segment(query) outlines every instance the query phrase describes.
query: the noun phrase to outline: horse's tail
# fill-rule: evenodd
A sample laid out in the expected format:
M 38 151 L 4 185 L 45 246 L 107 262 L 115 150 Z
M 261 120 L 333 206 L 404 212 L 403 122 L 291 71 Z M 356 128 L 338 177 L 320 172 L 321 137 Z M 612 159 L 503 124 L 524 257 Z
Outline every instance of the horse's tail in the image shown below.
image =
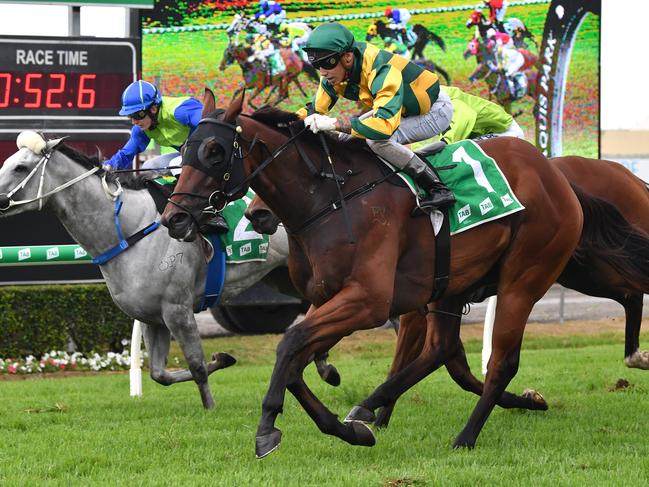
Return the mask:
M 581 237 L 575 253 L 575 259 L 579 261 L 594 258 L 608 265 L 636 287 L 649 293 L 649 238 L 629 224 L 615 206 L 603 200 L 587 194 L 577 186 L 572 185 L 581 205 L 584 216 L 584 223 Z

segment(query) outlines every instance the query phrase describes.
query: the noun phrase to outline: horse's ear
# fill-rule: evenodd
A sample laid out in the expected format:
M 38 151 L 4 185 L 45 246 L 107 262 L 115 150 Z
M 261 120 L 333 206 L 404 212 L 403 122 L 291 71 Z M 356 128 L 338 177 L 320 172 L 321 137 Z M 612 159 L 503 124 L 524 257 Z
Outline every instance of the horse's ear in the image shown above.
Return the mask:
M 241 87 L 235 95 L 233 99 L 225 113 L 223 120 L 226 122 L 234 122 L 237 116 L 241 113 L 245 97 L 245 87 Z
M 208 114 L 214 112 L 216 108 L 215 105 L 215 97 L 213 92 L 209 88 L 205 87 L 204 95 L 203 100 L 203 109 L 202 113 L 201 118 L 206 118 Z
M 68 137 L 69 136 L 65 136 L 57 139 L 48 140 L 46 143 L 46 150 L 49 152 L 53 150 L 59 145 L 63 143 Z

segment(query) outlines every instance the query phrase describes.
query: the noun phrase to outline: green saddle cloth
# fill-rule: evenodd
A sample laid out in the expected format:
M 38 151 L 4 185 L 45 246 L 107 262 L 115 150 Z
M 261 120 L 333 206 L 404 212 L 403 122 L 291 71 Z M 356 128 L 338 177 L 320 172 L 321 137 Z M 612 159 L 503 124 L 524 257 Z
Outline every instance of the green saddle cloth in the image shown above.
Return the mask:
M 447 146 L 441 151 L 426 158 L 427 162 L 438 171 L 439 177 L 452 191 L 457 201 L 449 210 L 451 235 L 458 233 L 488 222 L 525 209 L 513 192 L 507 180 L 493 158 L 489 157 L 474 141 L 465 140 Z M 414 192 L 419 191 L 410 177 L 400 172 L 401 177 L 406 181 Z
M 229 203 L 222 212 L 222 214 L 229 226 L 229 232 L 218 235 L 226 255 L 226 263 L 242 263 L 254 261 L 263 261 L 267 259 L 270 236 L 255 232 L 251 224 L 244 215 L 248 205 L 255 195 L 253 191 L 249 190 L 246 196 L 239 200 Z M 158 204 L 158 209 L 161 213 L 178 179 L 174 176 L 163 176 L 153 180 L 154 185 L 159 191 L 150 192 Z

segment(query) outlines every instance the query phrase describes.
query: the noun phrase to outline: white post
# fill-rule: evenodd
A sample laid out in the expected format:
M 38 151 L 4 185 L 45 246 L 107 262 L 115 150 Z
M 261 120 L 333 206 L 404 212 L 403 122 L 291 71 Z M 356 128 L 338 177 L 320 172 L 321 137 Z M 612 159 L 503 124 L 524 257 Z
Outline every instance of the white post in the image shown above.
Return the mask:
M 487 372 L 487 366 L 492 350 L 492 339 L 495 316 L 497 301 L 497 296 L 493 296 L 489 298 L 485 315 L 483 335 L 482 362 L 482 372 L 484 376 Z
M 141 359 L 141 344 L 142 336 L 141 323 L 137 320 L 135 320 L 133 326 L 131 344 L 131 355 L 130 378 L 130 397 L 138 397 L 142 396 L 142 382 Z

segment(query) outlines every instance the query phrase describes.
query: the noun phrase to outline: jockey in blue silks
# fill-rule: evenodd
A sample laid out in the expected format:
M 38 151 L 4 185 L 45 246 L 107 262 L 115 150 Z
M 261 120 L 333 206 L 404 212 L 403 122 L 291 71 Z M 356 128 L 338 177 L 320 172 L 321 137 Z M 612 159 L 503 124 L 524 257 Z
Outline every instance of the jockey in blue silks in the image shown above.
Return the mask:
M 277 34 L 279 30 L 279 26 L 286 20 L 286 13 L 280 4 L 274 0 L 260 0 L 259 5 L 259 10 L 255 15 L 255 19 L 261 22 L 263 22 Z
M 124 91 L 122 97 L 122 107 L 118 115 L 128 116 L 133 125 L 129 139 L 121 149 L 103 164 L 104 170 L 131 169 L 134 157 L 145 150 L 152 140 L 161 146 L 174 147 L 176 151 L 155 157 L 142 164 L 142 169 L 164 169 L 169 166 L 176 167 L 171 171 L 174 175 L 179 173 L 182 159 L 180 148 L 197 126 L 202 117 L 203 104 L 192 97 L 176 97 L 162 96 L 156 86 L 144 80 L 139 80 L 130 84 Z M 207 226 L 227 229 L 227 225 L 220 215 L 215 215 L 219 218 L 211 218 Z

